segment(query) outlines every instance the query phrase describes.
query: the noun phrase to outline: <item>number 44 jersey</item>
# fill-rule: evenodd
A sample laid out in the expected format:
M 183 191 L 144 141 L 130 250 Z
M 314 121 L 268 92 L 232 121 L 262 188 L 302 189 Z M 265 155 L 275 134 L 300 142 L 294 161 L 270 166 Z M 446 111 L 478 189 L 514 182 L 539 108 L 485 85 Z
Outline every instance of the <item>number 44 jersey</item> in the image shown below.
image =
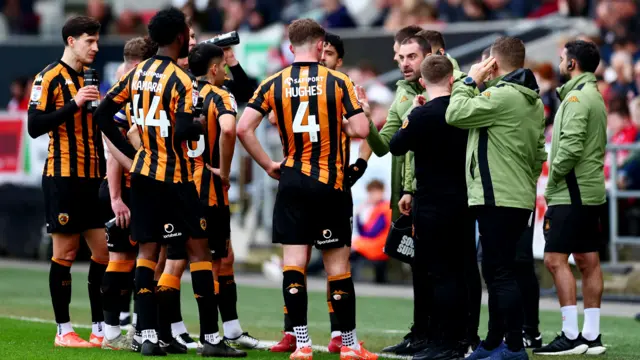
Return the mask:
M 133 161 L 131 172 L 149 177 L 160 181 L 174 183 L 185 183 L 193 180 L 192 173 L 193 160 L 188 156 L 187 142 L 176 138 L 176 120 L 180 115 L 193 115 L 193 105 L 197 101 L 198 93 L 196 79 L 178 66 L 171 58 L 157 55 L 139 64 L 121 79 L 106 95 L 119 105 L 130 102 L 132 123 L 138 126 L 142 144 Z
M 247 105 L 265 115 L 272 109 L 275 113 L 276 123 L 280 134 L 285 160 L 283 165 L 294 169 L 336 189 L 343 189 L 344 169 L 348 164 L 347 134 L 343 132 L 343 116 L 347 119 L 363 111 L 357 100 L 353 84 L 347 75 L 330 69 L 313 62 L 296 62 L 262 82 Z

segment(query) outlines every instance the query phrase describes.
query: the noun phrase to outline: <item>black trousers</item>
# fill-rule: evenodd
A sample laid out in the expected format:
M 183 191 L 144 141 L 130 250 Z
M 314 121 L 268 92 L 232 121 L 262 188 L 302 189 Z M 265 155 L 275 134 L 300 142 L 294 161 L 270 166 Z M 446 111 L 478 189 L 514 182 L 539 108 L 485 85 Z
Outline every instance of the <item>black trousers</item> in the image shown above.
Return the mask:
M 513 208 L 489 206 L 478 206 L 474 208 L 478 221 L 483 253 L 482 262 L 482 270 L 489 294 L 489 330 L 486 341 L 489 348 L 499 345 L 505 335 L 507 345 L 513 351 L 523 348 L 522 339 L 523 315 L 522 300 L 516 277 L 516 251 L 518 242 L 528 224 L 531 214 L 531 210 Z
M 464 276 L 471 266 L 476 266 L 475 257 L 469 256 L 475 247 L 475 219 L 465 203 L 455 206 L 440 204 L 422 204 L 417 200 L 414 218 L 416 234 L 414 266 L 414 292 L 417 298 L 414 311 L 416 323 L 421 331 L 426 323 L 428 336 L 433 340 L 454 344 L 465 338 L 465 327 L 460 325 L 468 322 L 469 310 L 467 284 Z
M 528 225 L 522 234 L 517 245 L 515 268 L 516 278 L 520 291 L 522 300 L 524 320 L 523 325 L 523 331 L 532 336 L 537 336 L 539 333 L 538 324 L 539 326 L 539 311 L 540 289 L 539 282 L 535 270 L 535 266 L 533 254 L 533 242 L 535 218 L 536 214 L 534 209 L 531 224 Z

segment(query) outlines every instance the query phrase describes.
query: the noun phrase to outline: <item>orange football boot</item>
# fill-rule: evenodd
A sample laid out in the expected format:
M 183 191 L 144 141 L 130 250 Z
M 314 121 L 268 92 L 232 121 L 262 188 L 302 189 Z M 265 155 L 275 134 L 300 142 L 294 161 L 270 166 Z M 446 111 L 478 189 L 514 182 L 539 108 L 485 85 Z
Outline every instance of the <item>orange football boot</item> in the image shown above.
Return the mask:
M 290 360 L 312 360 L 313 356 L 313 352 L 311 347 L 310 346 L 306 346 L 301 348 L 297 348 L 295 352 L 293 352 L 290 356 Z
M 83 348 L 90 348 L 95 346 L 93 344 L 83 339 L 75 332 L 71 332 L 64 335 L 56 335 L 54 343 L 55 347 Z
M 345 346 L 341 346 L 340 356 L 340 360 L 376 360 L 379 356 L 370 352 L 363 347 L 363 342 L 360 342 L 360 347 L 358 350 Z

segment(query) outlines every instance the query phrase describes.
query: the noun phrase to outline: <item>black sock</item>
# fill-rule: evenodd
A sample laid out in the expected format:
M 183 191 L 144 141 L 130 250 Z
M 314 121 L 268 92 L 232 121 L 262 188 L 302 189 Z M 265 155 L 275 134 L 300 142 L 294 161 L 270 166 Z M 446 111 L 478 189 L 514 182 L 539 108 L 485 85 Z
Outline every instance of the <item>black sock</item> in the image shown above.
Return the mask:
M 166 316 L 165 314 L 171 314 L 177 306 L 179 309 L 180 291 L 180 278 L 170 274 L 163 273 L 158 282 L 157 296 L 158 306 L 158 331 L 159 339 L 167 343 L 172 340 L 171 324 L 172 322 L 170 316 Z
M 329 316 L 330 322 L 330 329 L 332 333 L 336 331 L 340 331 L 339 323 L 336 315 L 334 311 L 333 307 L 331 303 L 331 298 L 330 293 L 329 282 L 327 282 L 327 294 L 326 292 Z
M 137 299 L 139 305 L 138 322 L 137 330 L 139 331 L 155 329 L 157 328 L 157 303 L 155 293 L 156 282 L 154 280 L 155 263 L 151 261 L 142 259 L 138 259 L 138 264 L 136 268 L 135 280 Z
M 293 323 L 292 325 L 291 319 L 288 313 L 286 306 L 284 306 L 284 331 L 287 332 L 292 333 L 294 332 L 293 327 Z
M 107 265 L 96 262 L 93 258 L 91 258 L 88 276 L 88 288 L 91 311 L 92 322 L 95 323 L 104 321 L 104 316 L 102 302 L 101 285 L 107 266 Z
M 230 275 L 218 276 L 219 289 L 218 298 L 218 305 L 222 321 L 225 322 L 238 319 L 237 308 L 237 288 L 233 274 Z
M 203 262 L 190 263 L 193 290 L 198 306 L 200 326 L 200 341 L 204 344 L 206 335 L 214 334 L 219 332 L 218 323 L 217 299 L 215 294 L 212 267 L 211 262 Z
M 169 319 L 171 324 L 183 321 L 183 319 L 181 313 L 181 302 L 180 289 L 177 289 L 177 298 L 175 299 L 174 306 L 165 310 L 168 311 L 164 314 L 169 314 L 168 319 Z
M 131 304 L 132 296 L 134 292 L 133 290 L 134 284 L 135 270 L 135 266 L 127 275 L 126 280 L 126 285 L 122 290 L 127 292 L 121 297 L 120 312 L 131 312 Z
M 345 332 L 354 330 L 356 326 L 356 304 L 354 284 L 350 273 L 342 275 L 329 277 L 330 300 L 339 323 L 340 331 Z
M 70 270 L 72 262 L 70 261 L 52 258 L 49 277 L 49 284 L 51 297 L 56 323 L 65 323 L 70 322 L 69 307 L 71 296 L 71 277 Z
M 123 292 L 127 289 L 129 272 L 109 271 L 112 266 L 110 261 L 109 270 L 105 272 L 101 288 L 103 299 L 103 307 L 105 323 L 111 326 L 116 326 L 120 324 L 119 317 L 121 309 L 122 298 L 128 298 L 128 295 L 123 295 Z
M 284 300 L 291 323 L 292 327 L 307 325 L 307 319 L 308 297 L 305 281 L 304 269 L 289 266 L 285 266 L 285 270 L 283 272 L 283 292 Z

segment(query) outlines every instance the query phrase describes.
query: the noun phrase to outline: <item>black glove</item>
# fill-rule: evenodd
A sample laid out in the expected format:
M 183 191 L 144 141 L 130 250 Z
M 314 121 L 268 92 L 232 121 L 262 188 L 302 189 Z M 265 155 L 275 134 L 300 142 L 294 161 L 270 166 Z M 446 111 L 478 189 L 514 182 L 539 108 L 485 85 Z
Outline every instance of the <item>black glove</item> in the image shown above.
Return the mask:
M 351 188 L 363 175 L 367 167 L 368 163 L 363 158 L 358 158 L 355 163 L 349 166 L 346 170 L 346 176 L 348 187 Z

